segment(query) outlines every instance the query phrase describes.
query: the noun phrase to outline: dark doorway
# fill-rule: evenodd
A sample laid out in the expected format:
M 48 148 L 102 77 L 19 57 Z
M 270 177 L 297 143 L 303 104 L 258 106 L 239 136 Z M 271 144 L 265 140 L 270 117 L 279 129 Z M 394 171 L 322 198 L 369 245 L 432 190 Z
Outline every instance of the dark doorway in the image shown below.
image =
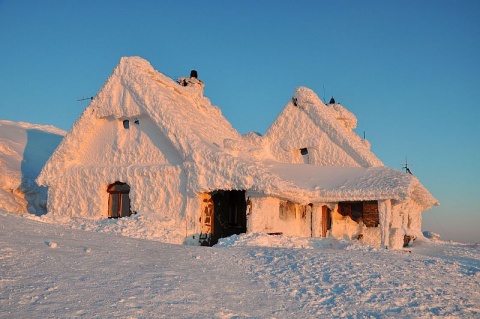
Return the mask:
M 126 217 L 131 215 L 130 200 L 129 196 L 130 188 L 128 184 L 116 181 L 116 182 L 108 186 L 107 191 L 109 193 L 108 214 L 108 218 L 117 218 Z
M 246 204 L 245 191 L 235 190 L 225 191 L 222 190 L 211 193 L 214 206 L 214 212 L 213 235 L 210 244 L 213 245 L 217 243 L 219 238 L 228 237 L 237 234 L 246 233 L 246 225 L 247 221 L 246 214 L 247 205 Z

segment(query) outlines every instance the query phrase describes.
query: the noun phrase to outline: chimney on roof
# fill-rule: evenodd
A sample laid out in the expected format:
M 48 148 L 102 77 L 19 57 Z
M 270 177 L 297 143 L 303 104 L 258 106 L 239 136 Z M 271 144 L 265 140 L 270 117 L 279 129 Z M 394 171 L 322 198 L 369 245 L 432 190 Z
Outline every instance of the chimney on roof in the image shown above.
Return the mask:
M 329 102 L 329 104 L 335 104 L 336 103 L 334 97 L 333 99 L 333 95 Z
M 200 80 L 198 78 L 198 74 L 196 70 L 191 70 L 190 75 L 190 77 L 181 77 L 177 79 L 177 83 L 182 86 L 185 87 L 189 87 L 189 92 L 192 93 L 197 92 L 195 93 L 203 97 L 203 93 L 204 83 Z

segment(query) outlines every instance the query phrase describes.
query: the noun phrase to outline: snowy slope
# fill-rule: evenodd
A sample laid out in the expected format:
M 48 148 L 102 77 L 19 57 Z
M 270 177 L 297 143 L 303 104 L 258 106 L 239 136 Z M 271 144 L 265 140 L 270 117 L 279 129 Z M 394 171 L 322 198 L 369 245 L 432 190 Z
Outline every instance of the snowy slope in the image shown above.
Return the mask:
M 30 215 L 14 215 L 0 210 L 0 318 L 333 318 L 478 318 L 480 314 L 480 246 L 430 241 L 417 242 L 410 252 L 381 250 L 346 242 L 329 239 L 313 239 L 263 235 L 237 236 L 225 239 L 214 248 L 175 245 L 96 232 L 76 230 L 40 222 L 41 218 Z
M 0 120 L 0 209 L 5 209 L 11 212 L 27 212 L 40 214 L 45 207 L 46 193 L 43 188 L 39 188 L 34 181 L 40 172 L 45 163 L 62 139 L 66 132 L 55 127 L 51 126 L 39 125 L 22 122 L 15 122 L 4 120 Z

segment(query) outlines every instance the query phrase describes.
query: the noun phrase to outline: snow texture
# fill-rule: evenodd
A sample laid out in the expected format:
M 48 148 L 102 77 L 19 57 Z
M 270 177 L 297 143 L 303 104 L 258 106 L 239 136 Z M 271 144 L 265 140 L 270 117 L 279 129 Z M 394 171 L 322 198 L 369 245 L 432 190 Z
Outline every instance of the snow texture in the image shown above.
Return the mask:
M 62 139 L 66 132 L 53 126 L 39 125 L 22 122 L 13 122 L 5 120 L 0 120 L 0 209 L 4 209 L 12 212 L 24 213 L 28 212 L 34 214 L 40 215 L 46 212 L 46 192 L 45 188 L 36 186 L 35 180 L 46 162 Z
M 414 246 L 400 251 L 378 249 L 344 240 L 250 234 L 226 238 L 213 248 L 166 244 L 156 241 L 131 238 L 103 232 L 73 230 L 64 226 L 42 223 L 46 216 L 20 215 L 0 211 L 0 318 L 275 318 L 480 318 L 480 245 L 452 243 L 424 239 Z
M 264 137 L 253 134 L 241 136 L 203 94 L 203 83 L 195 78 L 190 79 L 187 86 L 182 86 L 157 71 L 146 61 L 138 57 L 124 57 L 98 94 L 82 114 L 44 168 L 38 179 L 38 184 L 51 186 L 50 209 L 54 212 L 68 208 L 67 214 L 99 216 L 106 204 L 99 197 L 108 184 L 121 180 L 132 185 L 133 203 L 148 203 L 153 199 L 143 197 L 149 184 L 166 191 L 153 195 L 158 202 L 172 201 L 172 194 L 185 198 L 171 204 L 178 206 L 200 193 L 221 189 L 242 189 L 303 203 L 359 199 L 394 199 L 400 201 L 413 199 L 425 210 L 437 204 L 437 200 L 412 176 L 384 167 L 364 142 L 352 130 L 356 124 L 356 117 L 339 104 L 325 106 L 312 90 L 301 87 L 294 92 L 293 102 L 289 102 Z M 299 170 L 294 152 L 301 148 L 309 148 L 309 166 L 302 167 L 314 176 L 327 175 L 333 179 L 323 179 L 322 183 L 308 185 L 288 178 L 289 172 Z M 80 201 L 66 202 L 76 194 L 58 194 L 60 189 L 75 192 L 79 185 L 85 186 L 84 190 L 92 199 L 90 203 Z M 135 211 L 156 211 L 166 215 L 166 207 L 160 205 L 135 207 Z M 350 167 L 376 168 L 362 171 L 346 169 L 341 178 L 334 177 L 339 171 L 339 167 Z M 185 215 L 190 208 L 186 207 L 173 215 Z M 131 123 L 127 131 L 121 125 L 126 119 Z M 377 184 L 367 181 L 371 177 L 382 183 Z M 287 132 L 293 132 L 289 137 L 284 136 Z M 89 185 L 83 185 L 85 180 L 89 181 Z
M 89 227 L 97 227 L 108 214 L 108 186 L 118 181 L 129 184 L 131 209 L 139 214 L 126 221 L 151 225 L 153 232 L 170 233 L 164 240 L 171 243 L 186 243 L 194 239 L 203 229 L 199 219 L 203 197 L 216 190 L 244 190 L 251 203 L 246 232 L 280 232 L 291 235 L 322 236 L 321 207 L 326 206 L 332 210 L 333 228 L 329 234 L 339 238 L 355 239 L 362 235 L 364 242 L 401 249 L 403 236 L 423 237 L 421 226 L 421 212 L 439 203 L 414 176 L 387 167 L 371 152 L 368 141 L 363 140 L 353 131 L 357 122 L 356 117 L 340 104 L 325 105 L 312 90 L 300 86 L 264 136 L 257 133 L 239 134 L 203 94 L 204 83 L 196 78 L 181 78 L 176 82 L 157 71 L 146 61 L 138 57 L 124 57 L 47 162 L 37 179 L 39 185 L 48 186 L 48 210 L 51 219 L 68 223 L 77 218 L 93 219 Z M 337 213 L 340 201 L 376 201 L 387 205 L 379 205 L 382 222 L 379 229 L 370 229 Z M 10 211 L 26 211 L 43 213 L 45 209 L 45 196 L 30 195 L 26 203 L 20 196 L 4 196 Z M 34 186 L 19 188 L 18 170 L 3 174 L 2 193 L 27 194 Z M 285 200 L 294 203 L 298 219 L 279 220 L 279 208 Z M 32 185 L 40 166 L 36 166 L 28 175 L 22 166 L 23 179 Z M 20 152 L 4 141 L 2 145 L 3 158 Z M 53 150 L 51 142 L 39 157 Z M 29 162 L 32 156 L 27 153 L 22 162 Z M 309 225 L 305 216 L 311 214 Z

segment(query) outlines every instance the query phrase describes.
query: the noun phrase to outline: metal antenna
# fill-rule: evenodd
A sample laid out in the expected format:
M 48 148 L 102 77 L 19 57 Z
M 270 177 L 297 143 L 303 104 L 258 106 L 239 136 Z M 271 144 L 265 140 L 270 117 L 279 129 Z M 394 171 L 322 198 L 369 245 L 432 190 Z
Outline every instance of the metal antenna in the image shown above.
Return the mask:
M 404 164 L 399 164 L 403 166 L 402 168 L 406 170 L 404 171 L 409 174 L 413 175 L 413 174 L 408 166 L 408 159 L 407 156 Z
M 92 97 L 83 98 L 79 99 L 77 99 L 77 101 L 81 101 L 88 100 L 88 99 L 93 100 L 94 99 L 93 95 Z

